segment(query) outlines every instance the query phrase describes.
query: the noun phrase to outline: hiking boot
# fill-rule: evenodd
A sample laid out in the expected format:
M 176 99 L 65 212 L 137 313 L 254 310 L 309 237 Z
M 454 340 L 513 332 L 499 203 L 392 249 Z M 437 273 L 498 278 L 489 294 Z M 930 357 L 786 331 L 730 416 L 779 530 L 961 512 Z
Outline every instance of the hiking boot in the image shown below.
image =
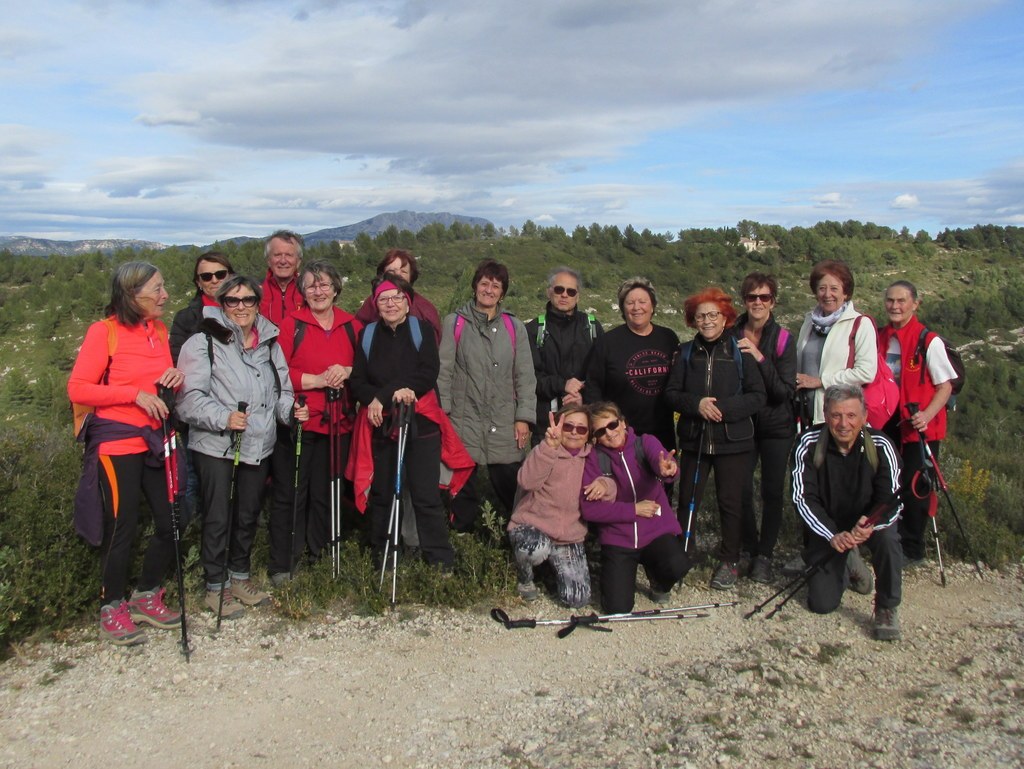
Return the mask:
M 904 554 L 903 558 L 902 569 L 907 570 L 916 568 L 922 566 L 926 560 L 922 557 L 911 557 Z
M 245 606 L 260 606 L 269 602 L 270 598 L 269 594 L 256 588 L 250 579 L 232 579 L 230 589 L 232 595 Z
M 874 588 L 874 574 L 864 561 L 859 552 L 858 548 L 854 547 L 849 552 L 846 564 L 846 570 L 848 578 L 848 589 L 863 595 L 871 594 Z
M 138 628 L 133 621 L 127 603 L 123 600 L 116 604 L 109 604 L 101 608 L 100 625 L 100 638 L 118 646 L 131 646 L 145 643 L 147 639 L 143 629 Z
M 652 602 L 658 605 L 666 605 L 670 603 L 671 597 L 671 591 L 659 591 L 652 588 L 650 592 L 650 598 Z
M 279 572 L 270 575 L 269 579 L 273 588 L 280 588 L 282 587 L 293 579 L 293 575 L 289 572 Z
M 752 581 L 762 584 L 770 584 L 774 578 L 773 568 L 770 558 L 763 556 L 757 556 L 752 560 L 748 574 L 748 578 Z
M 888 641 L 895 641 L 900 639 L 901 633 L 897 609 L 896 607 L 890 608 L 882 608 L 876 607 L 875 613 L 873 619 L 873 631 L 875 640 Z
M 738 575 L 738 563 L 722 561 L 718 566 L 710 582 L 710 587 L 717 590 L 727 590 L 733 588 L 736 583 Z
M 798 553 L 794 558 L 784 564 L 782 568 L 783 575 L 789 577 L 793 577 L 801 575 L 805 570 L 807 565 L 803 559 L 802 554 Z
M 181 619 L 181 613 L 173 611 L 166 606 L 163 599 L 166 592 L 164 588 L 150 591 L 134 591 L 128 603 L 130 614 L 133 621 L 137 623 L 145 622 L 157 628 L 167 629 L 180 627 Z
M 540 593 L 535 584 L 532 581 L 527 583 L 517 583 L 517 592 L 522 599 L 527 602 L 532 602 L 538 600 L 540 597 Z
M 235 599 L 229 587 L 222 590 L 207 590 L 205 605 L 216 615 L 220 606 L 221 596 L 221 592 L 223 592 L 223 604 L 220 615 L 223 620 L 241 618 L 245 613 L 245 609 L 241 603 Z

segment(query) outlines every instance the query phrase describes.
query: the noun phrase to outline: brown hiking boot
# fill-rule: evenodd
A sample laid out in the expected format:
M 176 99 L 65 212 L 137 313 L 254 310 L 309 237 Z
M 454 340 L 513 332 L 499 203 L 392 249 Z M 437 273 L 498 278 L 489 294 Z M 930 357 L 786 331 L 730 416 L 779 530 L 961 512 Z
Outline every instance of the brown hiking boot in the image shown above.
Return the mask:
M 232 579 L 230 589 L 232 595 L 245 606 L 250 607 L 260 606 L 269 602 L 270 598 L 269 594 L 256 588 L 251 579 Z
M 221 607 L 221 613 L 220 615 L 222 619 L 235 619 L 244 616 L 245 610 L 241 603 L 235 599 L 228 587 L 223 590 L 223 607 L 220 606 L 221 598 L 221 590 L 207 590 L 205 601 L 205 605 L 209 609 L 216 615 Z

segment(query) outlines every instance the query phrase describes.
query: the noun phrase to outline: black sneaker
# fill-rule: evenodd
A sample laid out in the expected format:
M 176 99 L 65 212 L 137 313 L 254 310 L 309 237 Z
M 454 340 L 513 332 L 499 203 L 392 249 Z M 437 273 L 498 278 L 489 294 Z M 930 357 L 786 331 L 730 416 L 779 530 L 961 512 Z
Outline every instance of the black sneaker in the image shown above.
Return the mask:
M 901 639 L 901 633 L 898 615 L 897 608 L 880 608 L 876 607 L 873 622 L 874 639 L 884 641 L 895 641 Z
M 737 582 L 738 572 L 738 565 L 734 562 L 726 562 L 722 561 L 718 566 L 710 582 L 710 587 L 717 590 L 727 590 L 733 588 Z
M 770 559 L 765 556 L 757 556 L 752 560 L 748 574 L 748 578 L 752 581 L 762 584 L 770 584 L 774 578 L 773 567 Z

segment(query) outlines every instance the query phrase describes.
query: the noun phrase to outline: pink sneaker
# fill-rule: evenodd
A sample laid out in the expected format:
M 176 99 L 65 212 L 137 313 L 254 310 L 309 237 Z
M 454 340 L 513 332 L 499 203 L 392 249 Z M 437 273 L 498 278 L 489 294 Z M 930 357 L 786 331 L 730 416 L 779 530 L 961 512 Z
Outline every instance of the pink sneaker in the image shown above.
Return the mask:
M 155 627 L 165 629 L 180 627 L 181 617 L 180 613 L 170 610 L 164 602 L 165 589 L 159 588 L 158 590 L 148 591 L 135 591 L 128 603 L 131 619 L 137 623 L 145 622 Z
M 130 646 L 145 643 L 147 639 L 143 630 L 138 628 L 133 622 L 126 602 L 122 600 L 118 605 L 111 604 L 101 607 L 100 632 L 100 637 L 118 646 Z

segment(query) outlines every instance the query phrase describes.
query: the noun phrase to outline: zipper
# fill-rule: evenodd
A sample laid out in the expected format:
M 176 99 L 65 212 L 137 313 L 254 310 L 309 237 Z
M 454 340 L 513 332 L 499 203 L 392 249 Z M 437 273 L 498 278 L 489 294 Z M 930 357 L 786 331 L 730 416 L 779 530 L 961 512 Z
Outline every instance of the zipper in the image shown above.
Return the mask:
M 624 456 L 624 452 L 620 450 L 619 454 L 633 493 L 634 501 L 634 506 L 637 502 L 637 497 L 634 480 L 633 479 Z M 634 548 L 638 548 L 638 529 L 636 520 L 635 519 L 633 524 L 634 532 Z
M 709 351 L 705 348 L 708 360 L 706 369 L 705 396 L 710 397 L 711 393 L 711 386 L 713 366 L 713 351 Z M 714 430 L 712 429 L 707 431 L 708 437 L 708 444 L 707 455 L 714 454 L 713 440 Z M 700 453 L 701 446 L 698 446 L 698 453 Z

